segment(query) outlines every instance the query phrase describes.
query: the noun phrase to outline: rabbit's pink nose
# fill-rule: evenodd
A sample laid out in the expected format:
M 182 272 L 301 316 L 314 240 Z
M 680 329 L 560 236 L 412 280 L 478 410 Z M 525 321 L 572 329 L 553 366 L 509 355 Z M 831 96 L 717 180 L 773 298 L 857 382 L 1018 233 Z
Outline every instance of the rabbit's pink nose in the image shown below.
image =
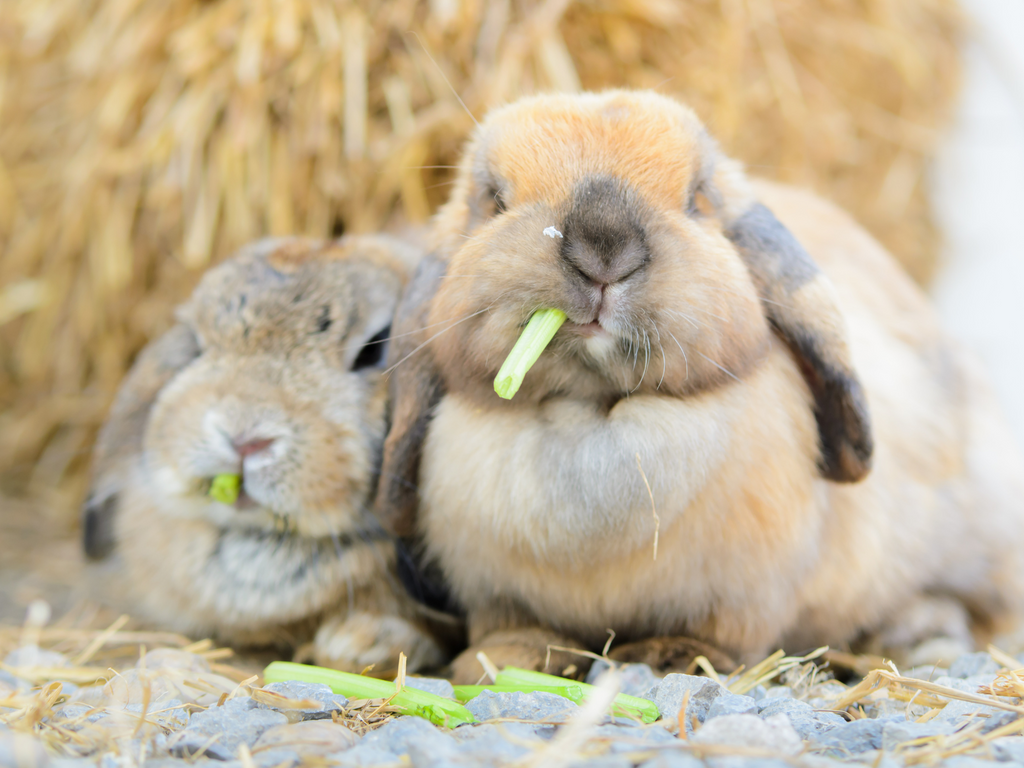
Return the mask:
M 272 437 L 263 439 L 255 439 L 242 442 L 232 441 L 233 448 L 241 459 L 254 454 L 259 453 L 269 448 L 275 441 Z

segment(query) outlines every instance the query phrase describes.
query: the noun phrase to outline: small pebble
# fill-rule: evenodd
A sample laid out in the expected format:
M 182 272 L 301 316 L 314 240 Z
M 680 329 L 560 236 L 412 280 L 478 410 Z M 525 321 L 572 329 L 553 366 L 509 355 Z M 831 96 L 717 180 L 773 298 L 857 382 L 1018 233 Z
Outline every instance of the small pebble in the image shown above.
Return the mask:
M 546 741 L 537 732 L 534 725 L 526 723 L 504 723 L 486 724 L 458 727 L 453 734 L 459 743 L 457 750 L 460 754 L 482 759 L 516 760 L 531 752 Z
M 58 652 L 42 649 L 32 645 L 28 645 L 13 650 L 4 658 L 3 663 L 8 667 L 45 667 L 62 668 L 71 666 L 66 656 Z
M 15 768 L 46 768 L 50 762 L 50 758 L 43 746 L 41 741 L 27 734 L 7 731 L 0 731 L 0 766 Z
M 942 768 L 995 768 L 1001 765 L 998 761 L 985 759 L 973 756 L 965 756 L 962 755 L 949 758 L 941 762 Z
M 620 691 L 625 694 L 640 697 L 658 683 L 659 679 L 654 673 L 649 665 L 640 663 L 616 665 L 621 686 Z M 607 670 L 614 666 L 605 660 L 599 660 L 594 662 L 586 678 L 586 683 L 595 684 L 599 676 Z
M 653 759 L 641 764 L 639 768 L 702 768 L 703 763 L 687 751 L 679 750 L 666 750 Z
M 359 737 L 345 726 L 322 720 L 314 720 L 273 726 L 264 731 L 256 741 L 252 748 L 253 756 L 265 750 L 275 750 L 285 749 L 300 753 L 304 756 L 311 755 L 327 756 L 345 751 L 359 741 Z
M 714 700 L 727 691 L 723 687 L 709 678 L 680 674 L 670 674 L 645 693 L 643 698 L 653 701 L 657 706 L 662 718 L 675 720 L 678 716 L 685 696 L 689 692 L 689 699 L 685 714 L 685 728 L 687 732 L 692 732 L 694 717 L 700 724 L 705 721 Z
M 988 718 L 983 719 L 981 732 L 985 734 L 1016 721 L 1021 716 L 1016 713 L 1008 711 L 1003 711 L 992 715 Z
M 734 694 L 728 691 L 724 691 L 713 700 L 706 716 L 707 721 L 724 715 L 747 714 L 758 714 L 759 709 L 758 702 L 749 696 Z
M 171 745 L 172 753 L 178 756 L 193 755 L 206 747 L 205 754 L 216 759 L 226 760 L 235 757 L 241 743 L 251 748 L 264 731 L 274 726 L 286 724 L 288 720 L 282 713 L 256 708 L 255 702 L 246 696 L 226 701 L 222 707 L 214 707 L 195 713 L 190 717 L 188 726 L 173 739 Z
M 916 739 L 949 734 L 956 730 L 948 723 L 931 722 L 925 723 L 918 723 L 909 721 L 897 722 L 885 722 L 883 726 L 881 748 L 886 751 L 892 751 L 899 745 Z
M 757 748 L 763 749 L 782 755 L 796 755 L 803 750 L 803 742 L 784 715 L 777 715 L 763 720 L 754 715 L 742 714 L 738 715 L 727 715 L 707 721 L 691 738 L 693 744 L 710 744 Z
M 996 740 L 992 744 L 992 754 L 999 762 L 1012 762 L 1018 765 L 1024 765 L 1024 737 L 1008 737 Z
M 853 755 L 870 750 L 881 749 L 884 726 L 888 722 L 897 722 L 898 718 L 887 718 L 885 719 L 866 719 L 858 720 L 814 734 L 810 734 L 808 740 L 812 747 L 828 755 L 838 756 Z
M 597 727 L 593 732 L 591 743 L 594 749 L 605 748 L 612 753 L 641 751 L 659 746 L 677 743 L 678 739 L 662 727 L 635 728 L 609 724 Z
M 604 755 L 568 763 L 567 768 L 632 768 L 633 764 L 631 760 L 627 758 L 611 755 Z
M 1002 668 L 987 652 L 967 653 L 956 658 L 949 667 L 948 676 L 952 678 L 967 678 L 982 674 L 993 676 Z
M 563 722 L 571 717 L 579 708 L 576 704 L 558 695 L 545 692 L 520 693 L 485 691 L 465 704 L 468 710 L 481 722 L 494 719 L 508 719 L 547 722 Z
M 439 729 L 423 718 L 409 716 L 395 718 L 364 736 L 358 748 L 365 750 L 378 750 L 398 756 L 408 753 L 411 757 L 420 753 L 437 757 L 453 752 L 458 744 L 449 732 Z
M 874 719 L 897 716 L 902 716 L 906 719 L 907 702 L 891 699 L 879 699 L 870 703 L 866 703 L 862 705 L 866 715 L 870 718 Z
M 805 702 L 778 697 L 774 697 L 758 703 L 761 705 L 759 715 L 763 718 L 770 717 L 781 714 L 786 716 L 794 729 L 802 739 L 810 739 L 817 734 L 828 730 L 832 728 L 845 726 L 847 722 L 845 718 L 832 712 L 818 712 Z

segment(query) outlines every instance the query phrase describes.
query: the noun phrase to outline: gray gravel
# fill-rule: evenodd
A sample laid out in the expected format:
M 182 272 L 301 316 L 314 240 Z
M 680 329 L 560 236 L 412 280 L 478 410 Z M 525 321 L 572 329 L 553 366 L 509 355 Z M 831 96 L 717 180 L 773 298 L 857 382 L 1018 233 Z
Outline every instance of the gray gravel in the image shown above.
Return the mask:
M 955 699 L 921 723 L 918 719 L 932 711 L 928 706 L 888 698 L 882 690 L 859 704 L 865 718 L 852 720 L 829 709 L 848 689 L 826 676 L 787 674 L 784 679 L 740 695 L 707 678 L 677 674 L 659 678 L 645 665 L 625 665 L 619 672 L 622 687 L 655 703 L 663 718 L 651 725 L 605 716 L 575 724 L 585 713 L 581 707 L 552 693 L 483 693 L 466 705 L 479 722 L 447 731 L 417 717 L 395 717 L 377 726 L 353 728 L 349 702 L 325 686 L 295 682 L 272 684 L 250 697 L 232 681 L 218 678 L 202 658 L 178 651 L 154 651 L 134 669 L 126 670 L 102 688 L 67 686 L 68 696 L 44 716 L 42 725 L 73 735 L 59 756 L 43 749 L 41 741 L 20 730 L 11 710 L 0 708 L 0 768 L 298 768 L 307 764 L 367 767 L 439 768 L 473 766 L 547 765 L 556 754 L 559 768 L 840 768 L 844 766 L 903 768 L 914 763 L 914 751 L 928 741 L 953 737 L 966 727 L 980 736 L 1017 721 L 1016 713 Z M 967 693 L 992 683 L 999 666 L 986 654 L 971 653 L 955 659 L 948 670 L 922 666 L 907 673 Z M 967 753 L 933 763 L 944 768 L 1024 765 L 1024 736 L 1004 736 Z M 23 649 L 4 660 L 11 670 L 30 661 L 57 668 L 69 665 L 67 659 L 53 652 Z M 449 682 L 440 679 L 409 677 L 406 684 L 444 696 L 453 693 Z M 33 684 L 9 672 L 0 682 L 21 695 L 31 695 Z M 588 680 L 596 681 L 611 665 L 599 661 Z M 195 680 L 204 680 L 211 690 L 196 689 Z M 537 750 L 545 750 L 542 762 L 535 762 Z M 685 700 L 682 732 L 678 719 Z
M 277 706 L 269 702 L 257 702 L 256 707 L 270 709 L 283 713 L 290 721 L 303 720 L 330 719 L 333 712 L 341 711 L 349 703 L 346 697 L 336 694 L 326 685 L 291 681 L 266 685 L 263 690 L 278 694 L 292 700 L 302 700 L 312 702 L 317 702 L 320 706 L 310 707 Z

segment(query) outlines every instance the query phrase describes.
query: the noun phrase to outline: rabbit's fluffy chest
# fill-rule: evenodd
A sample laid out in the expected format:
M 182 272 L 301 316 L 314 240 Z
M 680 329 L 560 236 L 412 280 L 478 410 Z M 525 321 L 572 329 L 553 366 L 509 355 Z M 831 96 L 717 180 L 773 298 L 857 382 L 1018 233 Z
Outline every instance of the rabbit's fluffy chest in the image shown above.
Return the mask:
M 810 468 L 815 462 L 815 428 L 799 374 L 788 355 L 778 348 L 743 387 L 725 387 L 688 399 L 644 395 L 619 402 L 606 417 L 586 403 L 567 400 L 501 411 L 482 409 L 453 394 L 444 398 L 430 427 L 421 473 L 421 526 L 430 554 L 442 564 L 457 596 L 471 610 L 505 596 L 525 605 L 545 623 L 597 641 L 609 626 L 622 634 L 684 631 L 721 614 L 723 605 L 735 604 L 746 625 L 785 620 L 791 611 L 783 605 L 806 568 L 817 528 Z M 760 574 L 767 567 L 778 576 L 769 590 Z M 655 559 L 655 530 L 660 538 Z

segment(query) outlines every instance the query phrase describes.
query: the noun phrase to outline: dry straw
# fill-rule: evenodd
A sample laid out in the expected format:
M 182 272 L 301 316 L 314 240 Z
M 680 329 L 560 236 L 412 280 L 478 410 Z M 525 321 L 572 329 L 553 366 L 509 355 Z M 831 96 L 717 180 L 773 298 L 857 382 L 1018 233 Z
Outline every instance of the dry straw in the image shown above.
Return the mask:
M 31 487 L 51 490 L 51 503 L 68 506 L 80 496 L 91 437 L 135 351 L 170 323 L 170 307 L 185 296 L 202 269 L 257 235 L 373 230 L 397 219 L 420 222 L 443 200 L 460 144 L 474 123 L 451 89 L 477 117 L 490 106 L 536 90 L 636 86 L 681 95 L 698 110 L 729 152 L 747 161 L 755 172 L 813 186 L 848 207 L 922 279 L 930 274 L 936 244 L 920 179 L 957 85 L 957 17 L 953 0 L 546 0 L 78 0 L 9 0 L 0 5 L 0 469 Z

